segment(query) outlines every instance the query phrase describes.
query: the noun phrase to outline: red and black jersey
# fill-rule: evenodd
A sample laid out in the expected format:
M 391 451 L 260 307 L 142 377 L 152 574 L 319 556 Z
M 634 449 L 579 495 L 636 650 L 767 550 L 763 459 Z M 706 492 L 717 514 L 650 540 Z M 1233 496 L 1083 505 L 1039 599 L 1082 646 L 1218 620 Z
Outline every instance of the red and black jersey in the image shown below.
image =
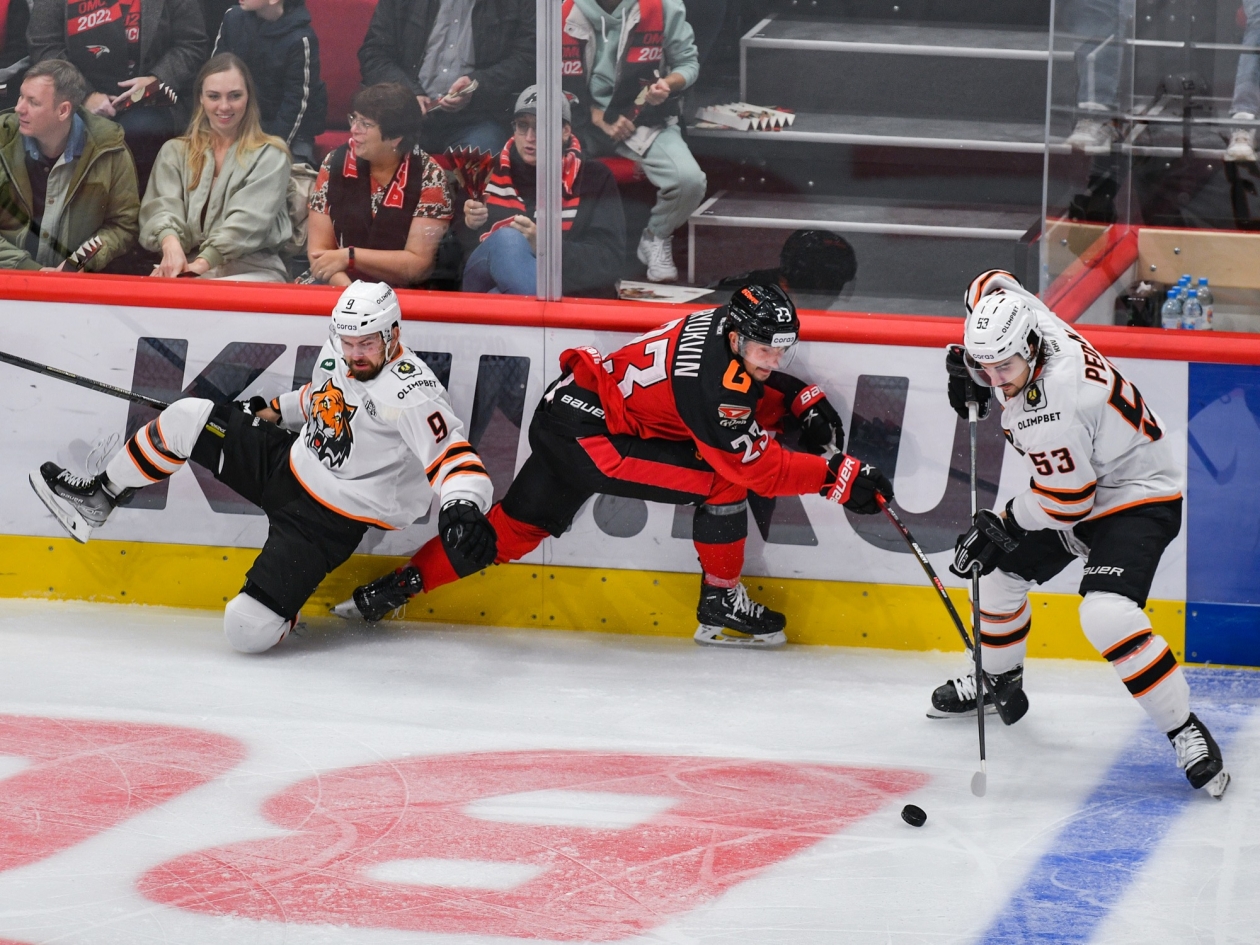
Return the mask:
M 703 459 L 724 478 L 765 496 L 804 494 L 821 490 L 828 474 L 827 463 L 822 457 L 785 450 L 770 436 L 761 420 L 782 417 L 782 395 L 760 410 L 765 388 L 745 371 L 739 358 L 732 353 L 722 325 L 722 309 L 698 311 L 645 334 L 606 357 L 591 348 L 568 349 L 559 356 L 562 369 L 573 373 L 576 384 L 599 395 L 608 431 L 647 439 L 692 440 Z

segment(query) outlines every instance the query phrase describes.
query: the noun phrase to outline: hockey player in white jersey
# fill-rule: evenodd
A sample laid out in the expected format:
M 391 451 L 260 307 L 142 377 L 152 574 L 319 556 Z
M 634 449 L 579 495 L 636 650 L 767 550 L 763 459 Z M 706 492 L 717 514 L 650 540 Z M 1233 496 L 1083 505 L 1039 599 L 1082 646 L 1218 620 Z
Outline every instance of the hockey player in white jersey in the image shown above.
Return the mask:
M 368 527 L 394 529 L 408 526 L 427 510 L 435 493 L 440 497 L 439 534 L 455 567 L 473 573 L 495 560 L 496 536 L 483 514 L 490 506 L 493 486 L 442 386 L 420 358 L 400 342 L 401 311 L 389 285 L 356 281 L 339 298 L 309 384 L 271 400 L 255 397 L 248 408 L 197 398 L 179 399 L 132 436 L 99 476 L 84 479 L 47 462 L 30 480 L 41 498 L 81 541 L 136 489 L 168 478 L 191 459 L 266 512 L 270 529 L 263 549 L 247 573 L 244 588 L 225 606 L 224 629 L 230 645 L 242 652 L 263 652 L 281 641 L 295 623 L 299 610 L 323 578 L 350 557 Z
M 969 394 L 980 402 L 982 416 L 988 413 L 993 388 L 1000 392 L 1001 422 L 1007 439 L 1029 465 L 1030 483 L 1000 511 L 980 510 L 970 531 L 959 537 L 951 570 L 965 577 L 975 561 L 982 565 L 980 588 L 982 658 L 988 684 L 984 702 L 1009 726 L 1029 709 L 1022 676 L 1032 612 L 1027 596 L 1030 586 L 1048 581 L 1077 557 L 1085 558 L 1079 613 L 1083 633 L 1114 668 L 1131 694 L 1170 740 L 1191 785 L 1219 798 L 1230 782 L 1219 749 L 1205 725 L 1191 712 L 1189 685 L 1167 642 L 1154 631 L 1143 609 L 1162 553 L 1180 531 L 1182 514 L 1181 473 L 1159 419 L 1136 388 L 1111 363 L 1007 272 L 992 270 L 976 278 L 967 291 L 964 347 L 952 346 L 947 356 L 951 406 L 966 419 Z M 975 714 L 975 670 L 934 690 L 930 715 L 940 718 Z

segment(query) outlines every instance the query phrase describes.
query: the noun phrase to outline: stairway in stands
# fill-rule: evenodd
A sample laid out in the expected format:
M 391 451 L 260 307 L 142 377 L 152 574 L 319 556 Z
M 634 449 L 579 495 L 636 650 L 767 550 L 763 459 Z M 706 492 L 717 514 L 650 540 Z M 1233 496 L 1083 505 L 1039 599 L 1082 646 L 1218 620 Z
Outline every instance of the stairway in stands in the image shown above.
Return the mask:
M 801 227 L 839 231 L 855 246 L 859 276 L 842 297 L 808 301 L 851 310 L 960 315 L 962 289 L 972 276 L 985 268 L 1006 267 L 1034 281 L 1046 133 L 1049 0 L 816 0 L 787 0 L 771 13 L 730 26 L 692 96 L 692 106 L 737 100 L 793 110 L 797 118 L 789 131 L 744 132 L 690 122 L 687 139 L 710 178 L 709 197 L 689 222 L 689 277 L 702 284 L 738 270 L 772 265 L 786 233 Z M 1056 53 L 1052 96 L 1056 104 L 1071 103 L 1075 77 L 1070 53 Z M 1051 151 L 1065 153 L 1066 128 L 1058 117 L 1050 135 Z

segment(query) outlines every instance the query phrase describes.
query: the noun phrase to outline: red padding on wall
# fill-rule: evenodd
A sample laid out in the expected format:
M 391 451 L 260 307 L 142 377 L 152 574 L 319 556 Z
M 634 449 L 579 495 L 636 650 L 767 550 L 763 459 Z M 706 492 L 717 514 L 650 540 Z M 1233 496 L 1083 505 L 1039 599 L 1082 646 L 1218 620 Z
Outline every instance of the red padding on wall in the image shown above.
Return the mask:
M 0 273 L 0 299 L 68 303 L 327 316 L 341 291 L 335 287 L 280 285 L 216 281 L 211 289 L 205 282 L 117 276 L 4 271 Z M 404 290 L 398 293 L 406 320 L 601 331 L 642 332 L 702 306 L 595 300 L 545 302 L 523 297 Z M 1079 326 L 1079 330 L 1107 356 L 1226 363 L 1260 364 L 1260 334 L 1188 332 L 1106 326 Z M 942 348 L 962 340 L 962 319 L 947 317 L 825 312 L 802 312 L 802 338 L 810 341 Z

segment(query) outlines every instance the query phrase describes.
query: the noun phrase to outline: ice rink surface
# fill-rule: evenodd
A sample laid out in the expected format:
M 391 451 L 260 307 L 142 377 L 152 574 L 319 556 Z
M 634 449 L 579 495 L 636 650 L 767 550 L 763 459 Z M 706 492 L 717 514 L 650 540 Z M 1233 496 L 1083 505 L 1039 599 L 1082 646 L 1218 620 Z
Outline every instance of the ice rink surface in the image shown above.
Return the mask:
M 926 719 L 929 691 L 962 666 L 960 656 L 803 647 L 752 653 L 705 649 L 680 639 L 403 625 L 354 630 L 318 620 L 261 658 L 231 653 L 216 613 L 10 600 L 0 603 L 0 944 L 363 945 L 629 941 L 675 945 L 836 945 L 840 943 L 1251 943 L 1260 941 L 1260 712 L 1260 673 L 1191 670 L 1195 707 L 1222 744 L 1233 782 L 1223 802 L 1189 789 L 1169 747 L 1104 663 L 1033 661 L 1026 670 L 1031 713 L 1009 730 L 990 716 L 988 796 L 975 799 L 968 789 L 977 758 L 975 722 Z M 927 825 L 915 830 L 898 816 L 908 801 L 927 810 Z

